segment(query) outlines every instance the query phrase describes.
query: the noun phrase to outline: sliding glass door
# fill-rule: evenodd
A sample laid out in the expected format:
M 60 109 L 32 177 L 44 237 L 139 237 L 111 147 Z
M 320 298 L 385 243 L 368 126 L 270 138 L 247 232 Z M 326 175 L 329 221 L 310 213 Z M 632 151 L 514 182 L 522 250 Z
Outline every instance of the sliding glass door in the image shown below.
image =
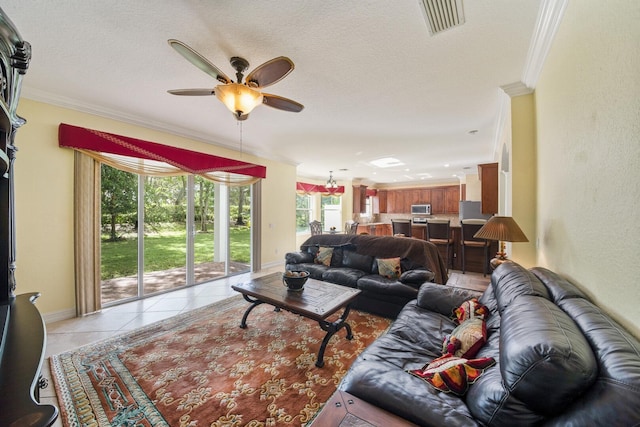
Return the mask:
M 143 244 L 139 251 L 144 256 L 139 260 L 142 267 L 142 296 L 187 286 L 187 232 L 187 176 L 167 177 L 140 177 L 144 191 L 143 196 L 144 204 L 138 208 L 143 216 L 144 227 L 141 231 Z
M 248 186 L 229 187 L 229 214 L 230 212 L 229 243 L 228 270 L 230 274 L 236 274 L 250 271 L 251 257 L 251 240 L 252 236 L 251 229 L 251 188 Z
M 102 165 L 102 232 L 101 247 L 102 305 L 108 305 L 219 278 L 236 273 L 250 271 L 251 237 L 251 187 L 229 187 L 196 176 L 160 177 L 139 176 Z

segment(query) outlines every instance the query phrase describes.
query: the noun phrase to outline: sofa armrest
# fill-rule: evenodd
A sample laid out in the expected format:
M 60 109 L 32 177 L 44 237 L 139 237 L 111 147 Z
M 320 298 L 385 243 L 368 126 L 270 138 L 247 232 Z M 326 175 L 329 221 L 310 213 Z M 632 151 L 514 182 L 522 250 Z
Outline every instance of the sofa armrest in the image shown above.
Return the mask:
M 292 252 L 286 253 L 285 258 L 285 262 L 288 264 L 292 264 L 313 263 L 314 261 L 314 255 L 308 252 L 304 252 L 298 251 L 300 252 Z
M 419 289 L 422 284 L 426 282 L 434 282 L 435 277 L 434 273 L 428 270 L 424 269 L 414 269 L 406 271 L 400 276 L 399 281 L 404 284 L 412 286 Z
M 417 305 L 422 308 L 448 316 L 452 315 L 453 310 L 458 307 L 464 302 L 474 297 L 479 298 L 482 294 L 481 292 L 450 286 L 431 283 L 424 283 L 420 288 L 417 299 Z

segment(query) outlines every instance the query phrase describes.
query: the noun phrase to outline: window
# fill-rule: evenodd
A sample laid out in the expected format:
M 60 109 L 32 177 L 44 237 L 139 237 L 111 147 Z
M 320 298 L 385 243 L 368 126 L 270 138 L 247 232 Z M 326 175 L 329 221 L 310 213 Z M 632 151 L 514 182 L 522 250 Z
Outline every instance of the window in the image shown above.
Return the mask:
M 321 221 L 323 225 L 323 230 L 330 230 L 333 226 L 337 230 L 342 230 L 343 226 L 342 221 L 341 196 L 332 195 L 328 196 L 323 195 L 321 198 Z
M 361 217 L 366 218 L 371 218 L 372 216 L 372 198 L 368 196 L 366 197 L 365 208 L 365 212 L 360 214 Z
M 299 193 L 296 197 L 296 232 L 307 232 L 309 229 L 309 223 L 312 218 L 312 197 L 309 195 L 299 195 Z

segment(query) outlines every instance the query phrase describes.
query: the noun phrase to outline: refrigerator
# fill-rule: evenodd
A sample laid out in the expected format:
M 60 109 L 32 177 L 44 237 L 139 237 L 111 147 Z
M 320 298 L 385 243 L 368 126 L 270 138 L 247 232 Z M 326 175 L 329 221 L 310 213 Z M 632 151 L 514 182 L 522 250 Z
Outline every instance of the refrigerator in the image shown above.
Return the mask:
M 459 220 L 472 219 L 483 219 L 488 220 L 493 215 L 489 214 L 485 214 L 481 213 L 481 201 L 459 201 Z

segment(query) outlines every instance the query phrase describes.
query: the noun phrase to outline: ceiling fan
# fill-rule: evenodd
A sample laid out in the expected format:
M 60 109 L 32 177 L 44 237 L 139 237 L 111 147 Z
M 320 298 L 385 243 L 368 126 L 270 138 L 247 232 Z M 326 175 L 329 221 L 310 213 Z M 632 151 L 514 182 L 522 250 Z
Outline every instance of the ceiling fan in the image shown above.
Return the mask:
M 229 62 L 236 71 L 236 82 L 232 80 L 217 67 L 200 54 L 181 41 L 169 38 L 168 44 L 191 63 L 221 83 L 214 88 L 182 89 L 168 90 L 169 94 L 188 96 L 202 96 L 215 95 L 233 114 L 237 120 L 246 120 L 253 109 L 260 104 L 264 104 L 273 108 L 291 112 L 299 112 L 305 107 L 298 102 L 276 95 L 261 92 L 262 88 L 275 84 L 288 75 L 294 68 L 293 62 L 288 58 L 281 56 L 266 62 L 254 69 L 244 78 L 244 72 L 249 68 L 249 62 L 242 57 L 232 57 Z

